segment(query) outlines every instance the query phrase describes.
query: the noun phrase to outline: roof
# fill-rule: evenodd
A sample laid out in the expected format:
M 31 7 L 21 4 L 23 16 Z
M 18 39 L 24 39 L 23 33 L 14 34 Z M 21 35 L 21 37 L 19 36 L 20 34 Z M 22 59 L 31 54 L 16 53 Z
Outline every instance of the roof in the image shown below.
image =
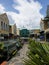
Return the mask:
M 8 20 L 9 23 L 9 21 L 8 17 L 6 13 L 2 13 L 4 14 L 0 14 L 0 19 L 5 20 L 5 19 Z

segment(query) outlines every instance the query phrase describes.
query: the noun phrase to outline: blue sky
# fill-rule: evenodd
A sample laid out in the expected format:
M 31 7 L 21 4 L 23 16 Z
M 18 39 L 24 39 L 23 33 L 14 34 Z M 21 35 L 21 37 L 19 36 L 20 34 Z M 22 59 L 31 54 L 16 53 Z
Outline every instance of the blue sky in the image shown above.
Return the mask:
M 49 4 L 49 0 L 34 0 L 40 2 L 43 8 L 41 9 L 41 13 L 45 16 L 46 15 L 46 11 L 47 7 Z
M 40 24 L 40 20 L 41 18 L 46 15 L 46 9 L 47 9 L 47 5 L 49 5 L 49 0 L 0 0 L 0 12 L 4 13 L 3 12 L 6 12 L 8 16 L 11 25 L 13 22 L 15 22 L 18 28 L 23 28 L 23 27 L 29 28 L 29 29 L 40 28 L 40 25 L 39 24 Z M 30 22 L 32 22 L 30 23 Z M 36 11 L 37 10 L 37 11 Z M 3 12 L 2 11 L 3 11 Z M 21 22 L 21 23 L 20 23 Z M 36 24 L 35 24 L 36 23 Z
M 17 13 L 19 12 L 17 9 L 17 12 L 14 8 L 13 10 L 12 4 L 14 3 L 13 0 L 0 0 L 0 3 L 3 4 L 3 7 L 4 5 L 7 11 L 11 11 L 11 10 Z M 34 0 L 36 3 L 36 1 L 40 2 L 43 8 L 42 7 L 41 12 L 44 16 L 45 15 L 47 14 L 45 13 L 47 8 L 47 5 L 49 5 L 49 0 Z M 31 2 L 29 0 L 27 1 Z

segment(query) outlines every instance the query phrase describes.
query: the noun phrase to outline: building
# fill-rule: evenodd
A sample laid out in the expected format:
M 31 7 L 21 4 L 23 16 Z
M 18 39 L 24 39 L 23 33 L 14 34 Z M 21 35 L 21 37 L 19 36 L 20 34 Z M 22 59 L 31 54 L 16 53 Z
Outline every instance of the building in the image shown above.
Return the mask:
M 44 19 L 41 19 L 40 24 L 40 31 L 44 31 L 49 28 L 49 24 L 48 20 L 49 22 L 49 17 L 45 17 Z
M 46 17 L 49 17 L 49 5 L 47 6 Z
M 12 34 L 16 35 L 16 28 L 17 30 L 16 25 L 15 23 L 13 26 L 12 24 Z
M 43 19 L 41 19 L 40 24 L 40 31 L 44 31 L 44 27 L 45 29 L 44 24 L 44 23 Z
M 9 34 L 13 33 L 12 32 L 12 25 L 9 25 Z
M 45 23 L 43 19 L 41 19 L 40 24 L 40 40 L 43 40 L 41 41 L 45 40 L 45 36 L 44 32 L 45 28 Z
M 34 28 L 33 33 L 38 34 L 40 31 L 40 29 L 35 29 Z
M 44 19 L 41 19 L 40 26 L 40 34 L 43 38 L 42 39 L 46 36 L 44 35 L 48 35 L 46 33 L 49 29 L 49 17 L 45 17 Z
M 9 38 L 11 39 L 13 35 L 12 32 L 12 27 L 13 26 L 9 25 Z
M 43 31 L 44 31 L 49 28 L 49 5 L 47 6 L 46 17 L 43 18 L 45 19 L 41 19 L 40 24 L 40 30 Z
M 49 6 L 48 4 L 47 10 L 46 17 L 43 18 L 45 19 L 41 19 L 40 26 L 40 30 L 43 35 L 44 33 L 45 39 L 45 41 L 49 41 Z
M 20 35 L 20 29 L 18 27 L 16 31 L 18 36 Z
M 30 30 L 30 37 L 33 37 L 31 38 L 36 37 L 36 39 L 39 34 L 40 30 L 40 29 L 32 29 L 34 30 Z
M 12 38 L 13 37 L 14 38 L 17 34 L 16 30 L 17 30 L 16 24 L 12 24 L 14 25 L 9 25 L 9 37 Z
M 44 28 L 45 26 L 44 30 L 45 36 L 45 41 L 49 41 L 49 17 L 45 17 L 44 20 Z
M 10 35 L 9 34 L 9 21 L 6 13 L 2 14 L 0 16 L 0 35 L 5 37 L 6 36 Z
M 20 30 L 20 36 L 23 37 L 28 37 L 29 35 L 29 30 L 25 29 L 21 29 L 23 30 Z

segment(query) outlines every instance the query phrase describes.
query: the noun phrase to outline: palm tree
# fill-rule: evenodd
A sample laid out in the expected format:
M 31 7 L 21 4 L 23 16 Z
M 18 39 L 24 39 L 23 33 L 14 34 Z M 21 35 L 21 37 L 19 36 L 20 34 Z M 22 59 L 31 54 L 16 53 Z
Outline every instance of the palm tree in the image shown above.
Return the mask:
M 28 59 L 25 59 L 25 65 L 49 65 L 49 44 L 45 43 L 36 42 L 32 40 L 30 40 L 29 43 L 29 51 L 27 55 L 28 57 Z

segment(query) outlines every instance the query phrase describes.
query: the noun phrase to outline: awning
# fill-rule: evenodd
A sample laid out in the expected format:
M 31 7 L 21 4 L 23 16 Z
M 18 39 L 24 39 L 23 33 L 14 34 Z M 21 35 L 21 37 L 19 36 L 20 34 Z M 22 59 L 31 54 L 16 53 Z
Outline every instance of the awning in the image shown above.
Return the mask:
M 47 32 L 49 32 L 49 28 L 45 30 L 45 34 Z

